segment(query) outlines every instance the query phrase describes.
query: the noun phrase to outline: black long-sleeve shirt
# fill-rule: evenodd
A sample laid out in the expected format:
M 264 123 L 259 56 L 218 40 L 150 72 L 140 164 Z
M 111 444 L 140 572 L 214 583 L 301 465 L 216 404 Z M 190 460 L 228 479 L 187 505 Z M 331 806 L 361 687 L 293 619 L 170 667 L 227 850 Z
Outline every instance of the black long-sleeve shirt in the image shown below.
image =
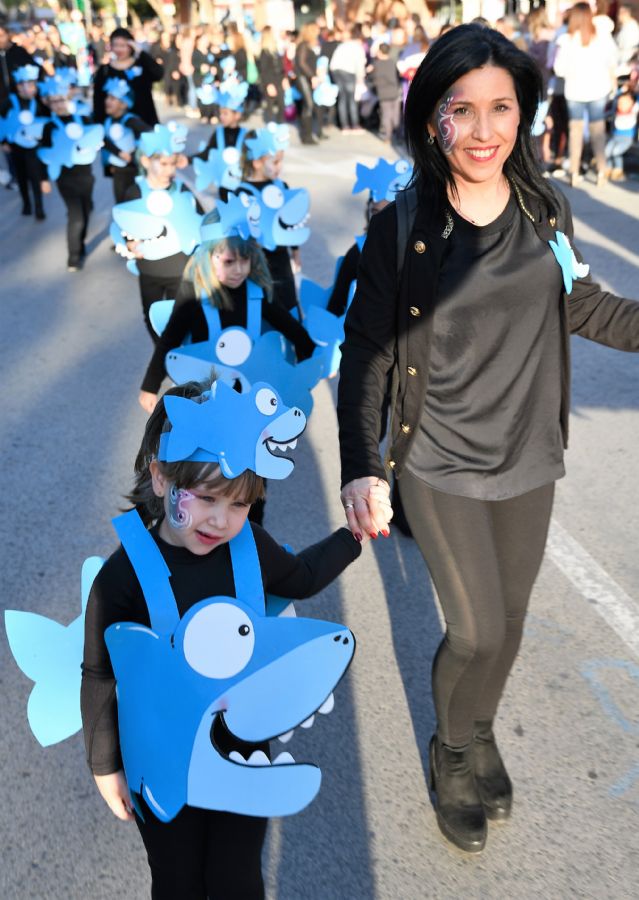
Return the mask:
M 199 298 L 191 281 L 183 279 L 176 299 L 176 303 L 168 323 L 157 344 L 143 380 L 141 390 L 157 394 L 165 374 L 165 357 L 169 351 L 182 345 L 188 334 L 194 343 L 209 340 L 209 331 L 207 321 Z M 277 303 L 264 300 L 262 304 L 262 317 L 271 327 L 285 336 L 294 345 L 298 360 L 308 358 L 315 349 L 315 345 L 302 325 Z M 223 329 L 234 326 L 247 327 L 247 304 L 246 281 L 240 287 L 233 289 L 225 288 L 232 302 L 232 309 L 219 309 L 221 325 Z
M 102 64 L 94 76 L 94 117 L 97 122 L 102 122 L 106 119 L 104 86 L 107 80 L 111 78 L 125 79 L 129 81 L 134 100 L 131 111 L 145 122 L 152 126 L 159 122 L 152 95 L 152 83 L 162 79 L 164 70 L 162 65 L 155 60 L 147 53 L 143 51 L 136 58 L 131 68 L 141 68 L 140 74 L 130 79 L 126 78 L 128 70 L 117 69 L 109 64 Z
M 105 629 L 117 622 L 134 622 L 150 626 L 150 619 L 142 591 L 132 566 L 123 548 L 119 547 L 96 576 L 87 605 L 81 699 L 83 728 L 88 764 L 95 775 L 111 774 L 122 768 L 119 742 L 114 674 L 104 637 Z M 345 527 L 296 555 L 287 552 L 260 526 L 251 524 L 256 543 L 265 592 L 290 599 L 303 599 L 319 592 L 338 576 L 361 553 L 361 547 Z M 228 543 L 203 556 L 195 555 L 185 548 L 172 546 L 159 537 L 157 525 L 150 530 L 171 572 L 171 584 L 181 618 L 194 605 L 209 596 L 236 596 Z

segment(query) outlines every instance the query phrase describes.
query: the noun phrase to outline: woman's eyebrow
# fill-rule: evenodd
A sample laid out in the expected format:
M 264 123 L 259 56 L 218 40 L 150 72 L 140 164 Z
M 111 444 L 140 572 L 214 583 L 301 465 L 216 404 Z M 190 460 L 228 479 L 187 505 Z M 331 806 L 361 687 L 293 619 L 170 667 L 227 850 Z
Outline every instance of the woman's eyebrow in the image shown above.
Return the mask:
M 474 106 L 474 101 L 466 100 L 462 97 L 455 97 L 449 100 L 449 105 L 462 104 L 468 106 Z M 513 102 L 515 98 L 511 95 L 512 96 L 507 96 L 495 98 L 489 102 L 494 103 L 505 101 L 509 101 Z

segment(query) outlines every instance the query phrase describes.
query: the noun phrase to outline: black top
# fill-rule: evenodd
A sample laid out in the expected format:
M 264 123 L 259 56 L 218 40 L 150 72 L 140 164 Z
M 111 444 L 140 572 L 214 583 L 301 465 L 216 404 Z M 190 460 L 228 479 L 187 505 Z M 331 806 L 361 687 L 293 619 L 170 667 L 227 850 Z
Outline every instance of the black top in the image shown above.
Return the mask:
M 15 69 L 28 64 L 35 64 L 35 61 L 26 49 L 12 42 L 6 50 L 0 50 L 0 102 L 6 99 L 11 92 L 13 92 L 15 85 L 13 78 L 13 72 Z
M 561 268 L 539 239 L 530 221 L 523 215 L 513 194 L 503 212 L 492 223 L 479 228 L 453 212 L 454 225 L 448 254 L 440 270 L 437 301 L 434 313 L 426 403 L 407 462 L 408 469 L 436 490 L 482 500 L 499 500 L 517 496 L 564 476 L 562 437 L 559 416 L 561 397 L 561 344 L 559 307 L 562 285 Z
M 282 58 L 278 53 L 273 53 L 268 50 L 262 50 L 256 60 L 258 70 L 260 78 L 260 85 L 264 89 L 271 84 L 281 88 L 284 75 L 284 70 Z
M 148 612 L 138 580 L 124 549 L 120 546 L 100 570 L 92 587 L 86 611 L 81 701 L 83 727 L 88 764 L 95 775 L 111 774 L 122 768 L 119 743 L 114 675 L 104 637 L 105 629 L 117 622 L 135 622 L 150 627 Z M 319 592 L 338 576 L 361 553 L 361 547 L 345 527 L 296 555 L 286 551 L 261 527 L 252 523 L 265 592 L 286 598 L 303 599 Z M 150 530 L 171 573 L 171 584 L 181 618 L 198 601 L 215 596 L 236 596 L 228 543 L 202 556 L 193 554 L 185 548 L 172 546 L 159 537 L 157 525 Z
M 217 149 L 217 130 L 218 126 L 215 126 L 206 145 L 203 149 L 189 157 L 189 162 L 195 158 L 199 158 L 206 161 L 210 150 Z M 224 127 L 224 147 L 232 147 L 236 146 L 237 139 L 240 131 L 240 127 Z M 226 202 L 228 195 L 228 190 L 226 196 L 221 198 Z
M 307 41 L 303 41 L 298 44 L 295 54 L 295 72 L 298 77 L 304 77 L 310 80 L 317 75 L 317 56 L 312 46 Z
M 183 279 L 180 286 L 173 311 L 164 331 L 159 339 L 144 377 L 141 390 L 157 394 L 165 374 L 165 357 L 169 351 L 182 345 L 189 334 L 195 344 L 209 339 L 208 325 L 200 300 L 191 281 Z M 269 302 L 265 299 L 262 303 L 262 317 L 272 328 L 285 336 L 295 347 L 298 360 L 310 357 L 315 349 L 315 345 L 301 324 L 276 302 Z M 232 310 L 219 309 L 222 329 L 234 326 L 247 327 L 247 308 L 246 281 L 241 286 L 235 289 L 225 288 L 232 302 Z
M 391 58 L 387 59 L 375 59 L 372 64 L 372 70 L 370 75 L 370 79 L 380 102 L 398 100 L 400 96 L 400 79 L 396 64 Z
M 141 134 L 152 130 L 151 126 L 149 125 L 136 115 L 125 112 L 119 118 L 115 117 L 111 117 L 111 124 L 121 124 L 132 131 L 137 142 Z M 108 132 L 105 128 L 104 145 L 104 149 L 115 156 L 119 156 L 120 150 L 110 137 Z M 126 168 L 130 168 L 137 172 L 137 164 L 135 161 L 135 150 L 132 155 L 133 157 L 130 163 L 128 163 Z M 127 199 L 136 199 L 132 197 Z
M 347 252 L 338 270 L 334 285 L 329 299 L 327 305 L 327 310 L 336 316 L 340 316 L 344 314 L 348 301 L 348 297 L 352 283 L 357 277 L 357 270 L 361 254 L 358 244 L 354 243 Z
M 107 80 L 111 78 L 123 79 L 128 81 L 133 98 L 133 105 L 130 111 L 152 126 L 159 122 L 152 95 L 152 83 L 162 79 L 163 73 L 163 66 L 154 59 L 146 52 L 142 51 L 136 58 L 132 66 L 127 70 L 118 69 L 109 64 L 102 64 L 94 76 L 94 117 L 97 122 L 103 122 L 106 118 L 104 85 Z M 140 74 L 130 78 L 126 76 L 132 67 L 141 69 Z

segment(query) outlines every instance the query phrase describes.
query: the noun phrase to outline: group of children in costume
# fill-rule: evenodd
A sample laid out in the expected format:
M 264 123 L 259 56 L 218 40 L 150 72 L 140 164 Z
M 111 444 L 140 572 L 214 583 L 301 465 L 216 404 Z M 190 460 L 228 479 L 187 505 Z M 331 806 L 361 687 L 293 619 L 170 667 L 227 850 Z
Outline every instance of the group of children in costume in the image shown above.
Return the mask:
M 31 151 L 56 182 L 69 210 L 69 264 L 81 260 L 93 186 L 89 155 L 102 147 L 115 191 L 112 238 L 139 279 L 145 321 L 156 343 L 139 400 L 150 416 L 136 461 L 130 511 L 113 521 L 122 545 L 97 572 L 86 607 L 81 702 L 87 757 L 99 790 L 116 817 L 136 820 L 148 854 L 155 897 L 263 898 L 261 855 L 268 816 L 296 813 L 318 794 L 320 775 L 315 765 L 298 765 L 286 750 L 272 759 L 269 741 L 288 742 L 295 728 L 332 709 L 332 692 L 353 657 L 355 639 L 343 625 L 296 618 L 288 602 L 318 593 L 356 559 L 369 535 L 356 538 L 345 527 L 297 555 L 278 545 L 260 525 L 266 479 L 280 481 L 293 470 L 290 454 L 304 430 L 312 404 L 310 390 L 320 377 L 331 374 L 356 271 L 348 267 L 348 285 L 341 300 L 304 279 L 298 298 L 291 264 L 308 235 L 308 192 L 292 189 L 280 178 L 287 126 L 272 126 L 251 133 L 240 127 L 243 85 L 231 83 L 217 93 L 220 124 L 193 162 L 199 180 L 218 187 L 217 207 L 205 217 L 194 196 L 175 177 L 185 163 L 185 129 L 171 123 L 150 128 L 130 114 L 126 82 L 107 83 L 106 123 L 97 127 L 72 106 L 59 78 L 43 88 L 50 112 Z M 380 161 L 374 169 L 359 166 L 355 191 L 367 189 L 379 207 L 410 177 L 409 164 Z M 31 671 L 23 655 L 31 614 L 15 612 L 7 616 L 7 632 L 14 655 L 25 672 Z M 42 118 L 26 76 L 17 102 L 36 119 Z M 158 399 L 161 381 L 177 359 L 180 384 Z M 214 369 L 214 383 L 189 377 Z M 57 710 L 41 710 L 44 720 Z

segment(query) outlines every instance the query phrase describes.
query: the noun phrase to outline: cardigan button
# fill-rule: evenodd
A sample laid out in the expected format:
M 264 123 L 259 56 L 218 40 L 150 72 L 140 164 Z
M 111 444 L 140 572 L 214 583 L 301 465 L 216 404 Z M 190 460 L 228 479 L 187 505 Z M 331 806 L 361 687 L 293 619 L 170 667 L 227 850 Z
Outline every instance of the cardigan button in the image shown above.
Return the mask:
M 419 254 L 423 254 L 426 250 L 426 246 L 424 242 L 420 240 L 419 240 L 415 242 L 414 246 L 414 250 Z
M 411 306 L 409 311 L 412 316 L 417 317 L 421 316 L 421 311 L 418 307 L 414 306 Z
M 394 469 L 396 465 L 396 462 L 393 460 L 389 460 L 388 464 L 389 468 Z
M 407 371 L 410 376 L 416 376 L 417 374 L 417 370 L 416 368 L 412 366 L 407 366 Z
M 405 434 L 409 434 L 411 431 L 411 426 L 407 424 L 401 424 L 401 431 Z

